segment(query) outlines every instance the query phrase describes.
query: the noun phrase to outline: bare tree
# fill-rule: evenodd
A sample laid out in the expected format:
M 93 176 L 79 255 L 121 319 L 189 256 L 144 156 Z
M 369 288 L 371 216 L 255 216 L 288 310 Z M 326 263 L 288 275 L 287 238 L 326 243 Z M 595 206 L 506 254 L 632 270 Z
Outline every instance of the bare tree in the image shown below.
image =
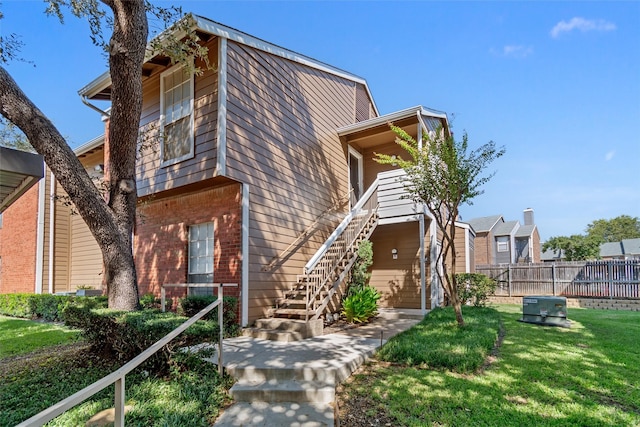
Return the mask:
M 429 133 L 422 146 L 401 128 L 391 125 L 392 129 L 396 135 L 396 142 L 411 156 L 408 160 L 398 157 L 376 153 L 376 161 L 383 164 L 396 164 L 407 172 L 408 181 L 405 186 L 412 200 L 425 205 L 433 217 L 438 229 L 440 246 L 437 256 L 437 263 L 442 266 L 442 272 L 437 270 L 438 277 L 443 286 L 446 295 L 455 312 L 458 325 L 464 326 L 460 299 L 458 293 L 455 273 L 456 267 L 455 247 L 456 225 L 460 206 L 464 203 L 472 204 L 472 199 L 484 193 L 479 188 L 489 181 L 494 174 L 481 176 L 488 164 L 505 153 L 504 147 L 497 149 L 493 142 L 489 142 L 475 150 L 468 152 L 468 138 L 466 132 L 461 141 L 457 141 L 445 128 Z

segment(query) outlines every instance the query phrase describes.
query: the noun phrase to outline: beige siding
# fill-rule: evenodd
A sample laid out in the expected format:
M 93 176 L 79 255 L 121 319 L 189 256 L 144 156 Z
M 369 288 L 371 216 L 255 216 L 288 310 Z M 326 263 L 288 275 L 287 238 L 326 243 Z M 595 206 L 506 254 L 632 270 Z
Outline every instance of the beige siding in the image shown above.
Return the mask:
M 71 239 L 70 258 L 71 262 L 69 276 L 69 286 L 70 290 L 75 291 L 78 286 L 90 286 L 96 289 L 100 289 L 102 282 L 102 255 L 95 239 L 86 224 L 79 215 L 72 215 L 70 219 L 71 231 Z
M 141 116 L 142 137 L 139 146 L 139 157 L 136 175 L 139 196 L 147 196 L 153 193 L 172 189 L 214 177 L 216 172 L 217 152 L 218 76 L 218 43 L 216 38 L 207 44 L 210 64 L 216 69 L 205 70 L 203 74 L 195 77 L 194 88 L 194 157 L 170 166 L 161 167 L 160 142 L 158 138 L 160 111 L 160 74 L 168 68 L 157 69 L 143 83 L 144 106 Z
M 251 320 L 264 315 L 265 309 L 271 306 L 283 290 L 291 286 L 307 261 L 340 219 L 336 216 L 325 216 L 316 227 L 308 228 L 329 207 L 342 205 L 341 211 L 346 211 L 343 200 L 347 192 L 346 146 L 342 145 L 334 129 L 352 123 L 355 117 L 355 83 L 234 43 L 228 44 L 228 93 L 227 172 L 230 177 L 250 185 L 250 275 L 249 316 Z M 296 240 L 306 229 L 308 234 Z
M 374 256 L 370 284 L 382 293 L 381 306 L 385 307 L 406 308 L 420 308 L 421 304 L 420 246 L 419 223 L 415 221 L 403 223 L 378 226 L 372 235 L 373 251 Z M 393 260 L 392 249 L 397 249 L 398 258 Z M 428 237 L 423 235 L 427 244 Z M 429 297 L 429 292 L 427 292 L 427 300 Z
M 407 156 L 406 152 L 397 144 L 393 140 L 388 143 L 363 150 L 364 174 L 364 184 L 367 189 L 376 178 L 378 173 L 388 171 L 393 169 L 397 169 L 397 166 L 385 165 L 379 163 L 375 161 L 376 153 L 390 155 L 403 156 L 405 159 Z
M 54 215 L 55 219 L 54 242 L 54 250 L 53 254 L 54 258 L 53 268 L 54 288 L 54 292 L 63 292 L 70 291 L 69 285 L 70 247 L 70 208 L 63 205 L 62 199 L 57 199 L 55 205 L 55 210 Z M 63 198 L 67 195 L 58 183 L 56 186 L 56 195 Z
M 365 86 L 361 84 L 357 84 L 356 89 L 356 104 L 355 102 L 356 116 L 355 118 L 357 122 L 366 120 L 370 118 L 370 104 L 367 92 Z

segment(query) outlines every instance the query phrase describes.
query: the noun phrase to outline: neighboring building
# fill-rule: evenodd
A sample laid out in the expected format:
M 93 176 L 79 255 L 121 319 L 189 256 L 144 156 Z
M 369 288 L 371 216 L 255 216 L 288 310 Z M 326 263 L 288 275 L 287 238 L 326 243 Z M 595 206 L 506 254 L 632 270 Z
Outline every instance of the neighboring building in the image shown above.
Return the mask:
M 524 210 L 524 226 L 518 221 L 505 221 L 502 215 L 497 215 L 477 218 L 467 221 L 475 232 L 475 265 L 487 265 L 507 263 L 532 263 L 541 261 L 539 257 L 541 246 L 538 229 L 534 222 L 533 210 L 529 208 Z
M 38 215 L 39 205 L 42 201 L 39 197 L 40 193 L 37 184 L 43 176 L 43 160 L 41 155 L 0 147 L 0 293 L 15 292 L 33 292 L 38 290 L 39 271 L 36 267 L 42 254 L 42 245 L 38 239 L 41 235 L 41 219 Z
M 374 153 L 403 154 L 388 126 L 392 122 L 421 142 L 423 133 L 449 129 L 446 114 L 418 106 L 380 117 L 365 79 L 209 20 L 196 16 L 197 32 L 209 50 L 209 60 L 215 66 L 197 77 L 155 55 L 144 64 L 142 131 L 165 133 L 157 147 L 142 147 L 137 165 L 138 215 L 134 239 L 134 251 L 141 294 L 151 292 L 158 295 L 162 284 L 223 282 L 240 284 L 231 293 L 239 298 L 241 325 L 246 325 L 259 318 L 271 315 L 307 317 L 303 312 L 312 311 L 312 318 L 336 311 L 347 270 L 354 261 L 353 253 L 362 239 L 371 239 L 374 249 L 371 284 L 383 293 L 382 306 L 425 310 L 440 305 L 442 294 L 436 278 L 436 226 L 425 208 L 403 198 L 403 171 L 373 161 Z M 61 195 L 49 173 L 39 188 L 44 202 L 33 215 L 43 214 L 41 280 L 30 288 L 36 292 L 72 292 L 80 285 L 101 286 L 101 253 L 83 221 L 58 199 L 48 195 Z M 75 151 L 89 172 L 99 178 L 108 172 L 108 138 L 98 138 Z M 79 91 L 88 102 L 110 98 L 110 78 L 107 72 Z M 473 229 L 461 224 L 464 257 L 457 270 L 473 271 Z M 313 300 L 300 302 L 306 288 L 312 289 Z M 0 288 L 0 292 L 12 292 L 11 288 Z
M 640 259 L 640 237 L 635 239 L 626 239 L 619 242 L 611 242 L 605 243 L 600 246 L 600 256 L 602 259 L 627 260 L 631 260 Z

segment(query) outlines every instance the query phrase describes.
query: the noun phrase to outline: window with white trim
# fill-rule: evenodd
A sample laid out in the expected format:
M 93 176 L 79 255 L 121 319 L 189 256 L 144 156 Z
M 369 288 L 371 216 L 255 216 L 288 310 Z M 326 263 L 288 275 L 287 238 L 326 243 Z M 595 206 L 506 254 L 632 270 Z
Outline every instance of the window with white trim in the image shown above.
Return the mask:
M 166 166 L 194 157 L 193 110 L 194 86 L 193 74 L 184 66 L 176 66 L 162 73 L 160 79 L 161 102 L 160 100 L 162 138 L 161 151 L 162 165 Z
M 188 258 L 188 283 L 213 283 L 214 251 L 214 223 L 212 222 L 189 226 L 189 233 Z
M 509 239 L 508 235 L 503 237 L 497 237 L 497 251 L 500 252 L 508 252 L 509 250 Z

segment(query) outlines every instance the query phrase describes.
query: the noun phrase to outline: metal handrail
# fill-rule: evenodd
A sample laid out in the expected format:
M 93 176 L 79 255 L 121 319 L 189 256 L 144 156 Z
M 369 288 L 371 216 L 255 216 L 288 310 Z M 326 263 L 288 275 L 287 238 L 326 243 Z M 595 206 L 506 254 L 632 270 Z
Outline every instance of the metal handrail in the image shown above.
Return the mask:
M 223 287 L 231 284 L 207 284 L 208 287 L 216 287 L 218 291 L 218 299 L 192 317 L 130 361 L 112 373 L 95 382 L 65 399 L 55 404 L 17 425 L 16 427 L 34 427 L 41 426 L 111 385 L 115 383 L 115 395 L 114 402 L 115 412 L 114 427 L 124 427 L 125 385 L 125 376 L 141 364 L 176 337 L 216 307 L 220 306 L 218 313 L 218 320 L 220 329 L 219 340 L 219 371 L 222 375 L 222 350 L 223 326 Z

